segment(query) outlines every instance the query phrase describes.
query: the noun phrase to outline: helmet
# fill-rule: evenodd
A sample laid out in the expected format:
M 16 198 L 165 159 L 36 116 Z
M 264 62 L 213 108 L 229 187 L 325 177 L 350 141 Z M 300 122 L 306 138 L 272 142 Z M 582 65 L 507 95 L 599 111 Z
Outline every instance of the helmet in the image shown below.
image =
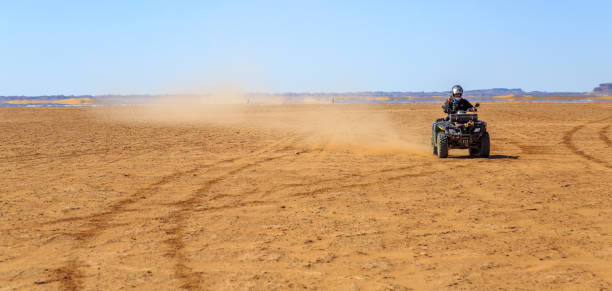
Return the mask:
M 461 99 L 463 93 L 463 89 L 460 85 L 456 85 L 452 87 L 451 94 L 452 97 L 456 97 L 460 99 Z

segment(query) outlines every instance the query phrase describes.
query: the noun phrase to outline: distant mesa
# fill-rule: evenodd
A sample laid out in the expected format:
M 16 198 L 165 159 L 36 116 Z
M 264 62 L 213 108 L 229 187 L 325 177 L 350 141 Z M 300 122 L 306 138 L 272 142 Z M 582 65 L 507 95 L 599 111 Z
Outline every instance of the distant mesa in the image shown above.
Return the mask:
M 449 90 L 428 92 L 422 91 L 369 91 L 347 92 L 321 92 L 247 93 L 241 101 L 251 104 L 310 104 L 319 103 L 323 104 L 364 103 L 399 103 L 422 102 L 441 102 L 449 96 Z M 177 100 L 177 102 L 192 102 L 201 103 L 209 95 L 183 94 L 152 94 L 150 95 L 76 95 L 20 96 L 0 96 L 0 107 L 29 107 L 52 106 L 87 106 L 110 105 L 147 105 L 156 100 Z M 473 101 L 583 101 L 612 101 L 612 82 L 601 84 L 590 92 L 558 92 L 536 91 L 525 91 L 520 88 L 498 88 L 466 90 L 463 95 Z
M 608 96 L 612 95 L 612 82 L 610 83 L 603 83 L 601 84 L 597 87 L 593 89 L 593 94 L 600 95 L 608 95 Z
M 519 88 L 512 89 L 502 88 L 494 88 L 492 89 L 469 90 L 467 90 L 465 95 L 467 96 L 476 97 L 488 97 L 508 95 L 522 95 L 526 94 L 526 92 Z

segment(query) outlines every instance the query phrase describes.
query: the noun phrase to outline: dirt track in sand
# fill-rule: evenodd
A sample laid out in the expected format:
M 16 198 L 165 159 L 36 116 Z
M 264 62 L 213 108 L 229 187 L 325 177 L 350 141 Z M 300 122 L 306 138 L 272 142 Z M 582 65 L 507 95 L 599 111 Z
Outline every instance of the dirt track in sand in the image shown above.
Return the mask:
M 209 289 L 275 288 L 374 289 L 572 289 L 589 290 L 612 289 L 612 104 L 484 103 L 479 116 L 488 123 L 492 138 L 492 159 L 468 159 L 465 150 L 453 150 L 449 159 L 439 160 L 417 147 L 408 151 L 378 150 L 375 145 L 362 146 L 354 140 L 312 139 L 307 131 L 245 123 L 174 123 L 111 121 L 91 112 L 105 108 L 0 108 L 0 289 L 114 289 L 125 288 L 158 289 L 194 288 Z M 431 121 L 440 116 L 439 105 L 334 105 L 334 111 L 384 114 L 403 140 L 427 146 Z M 330 105 L 318 106 L 256 106 L 247 113 L 268 121 L 284 115 L 325 110 Z

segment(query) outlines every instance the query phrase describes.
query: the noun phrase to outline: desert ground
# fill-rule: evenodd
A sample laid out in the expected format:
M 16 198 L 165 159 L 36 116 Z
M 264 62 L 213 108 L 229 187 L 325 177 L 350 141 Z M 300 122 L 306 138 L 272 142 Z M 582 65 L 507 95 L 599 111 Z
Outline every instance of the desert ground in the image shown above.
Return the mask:
M 428 148 L 432 120 L 442 116 L 439 104 L 283 105 L 215 107 L 186 106 L 63 108 L 0 108 L 0 290 L 27 289 L 41 290 L 178 289 L 389 289 L 396 290 L 457 289 L 519 289 L 612 290 L 612 102 L 574 103 L 494 102 L 481 105 L 479 117 L 487 122 L 492 142 L 491 159 L 467 158 L 467 150 L 451 150 L 449 159 L 437 159 Z

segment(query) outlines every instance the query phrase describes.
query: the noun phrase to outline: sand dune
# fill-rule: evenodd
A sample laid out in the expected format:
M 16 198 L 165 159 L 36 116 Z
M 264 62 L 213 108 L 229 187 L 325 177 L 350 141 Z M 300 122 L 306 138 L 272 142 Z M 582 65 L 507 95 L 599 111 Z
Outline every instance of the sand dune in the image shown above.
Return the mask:
M 9 289 L 115 289 L 135 287 L 141 289 L 371 289 L 563 289 L 596 290 L 612 288 L 612 177 L 612 104 L 522 103 L 484 103 L 478 115 L 488 123 L 492 138 L 492 159 L 468 159 L 466 150 L 453 150 L 449 159 L 440 160 L 428 153 L 430 122 L 441 115 L 439 104 L 373 105 L 195 106 L 103 107 L 91 108 L 0 108 L 0 286 Z
M 66 99 L 50 100 L 12 100 L 6 101 L 6 103 L 11 104 L 53 104 L 76 105 L 87 105 L 94 104 L 95 100 L 91 98 L 64 98 Z

